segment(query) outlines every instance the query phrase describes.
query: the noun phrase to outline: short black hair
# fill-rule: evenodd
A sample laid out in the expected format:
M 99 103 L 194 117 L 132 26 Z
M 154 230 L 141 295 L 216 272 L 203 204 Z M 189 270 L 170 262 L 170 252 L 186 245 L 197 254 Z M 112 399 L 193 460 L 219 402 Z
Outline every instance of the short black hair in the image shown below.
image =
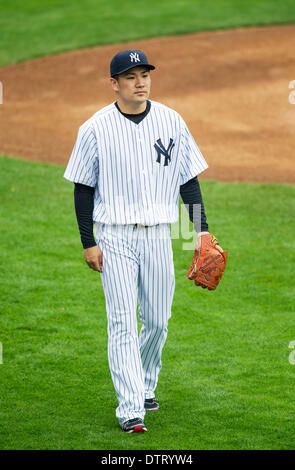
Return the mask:
M 128 71 L 128 70 L 124 72 L 122 72 L 122 74 L 118 74 L 111 77 L 113 78 L 118 81 L 118 80 L 120 76 L 121 75 L 124 73 L 126 73 L 127 75 Z M 147 67 L 145 68 L 146 70 L 144 71 L 148 72 L 151 70 Z M 144 68 L 144 65 L 143 66 Z

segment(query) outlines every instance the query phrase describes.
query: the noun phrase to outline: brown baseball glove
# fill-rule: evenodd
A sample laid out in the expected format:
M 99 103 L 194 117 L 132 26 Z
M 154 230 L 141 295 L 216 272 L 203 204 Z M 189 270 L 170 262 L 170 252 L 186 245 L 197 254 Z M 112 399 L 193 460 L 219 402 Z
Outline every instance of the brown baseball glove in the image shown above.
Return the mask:
M 219 244 L 217 240 L 211 233 L 205 234 L 200 237 L 199 245 L 198 249 L 195 249 L 193 259 L 187 274 L 188 279 L 193 280 L 196 286 L 200 286 L 209 290 L 215 290 L 220 281 L 226 266 L 228 252 L 226 251 L 220 252 L 215 246 Z

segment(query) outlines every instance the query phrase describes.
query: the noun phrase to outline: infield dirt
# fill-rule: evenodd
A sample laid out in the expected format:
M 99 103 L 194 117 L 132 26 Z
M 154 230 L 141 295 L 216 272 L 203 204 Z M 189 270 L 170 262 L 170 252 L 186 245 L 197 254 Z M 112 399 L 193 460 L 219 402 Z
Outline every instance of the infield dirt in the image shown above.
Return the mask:
M 278 182 L 295 183 L 295 162 L 294 158 L 295 136 L 295 105 L 290 102 L 290 82 L 295 79 L 294 63 L 295 49 L 295 25 L 247 28 L 159 38 L 80 50 L 41 58 L 0 69 L 0 79 L 3 85 L 3 103 L 0 107 L 0 153 L 40 161 L 67 164 L 80 125 L 101 107 L 115 100 L 109 82 L 109 63 L 112 56 L 121 49 L 143 49 L 157 69 L 152 74 L 152 89 L 151 98 L 177 110 L 187 123 L 209 165 L 209 169 L 200 178 L 225 181 Z

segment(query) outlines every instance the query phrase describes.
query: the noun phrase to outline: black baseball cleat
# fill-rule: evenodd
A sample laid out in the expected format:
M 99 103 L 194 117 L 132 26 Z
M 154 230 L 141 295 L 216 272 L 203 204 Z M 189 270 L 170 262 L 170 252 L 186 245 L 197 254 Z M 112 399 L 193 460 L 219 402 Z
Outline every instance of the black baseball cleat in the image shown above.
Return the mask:
M 158 411 L 159 409 L 159 404 L 154 397 L 150 399 L 145 399 L 144 404 L 144 406 L 145 410 L 150 411 Z
M 126 421 L 122 424 L 122 431 L 123 431 L 127 433 L 146 432 L 148 430 L 147 429 L 142 419 L 138 418 L 134 418 Z

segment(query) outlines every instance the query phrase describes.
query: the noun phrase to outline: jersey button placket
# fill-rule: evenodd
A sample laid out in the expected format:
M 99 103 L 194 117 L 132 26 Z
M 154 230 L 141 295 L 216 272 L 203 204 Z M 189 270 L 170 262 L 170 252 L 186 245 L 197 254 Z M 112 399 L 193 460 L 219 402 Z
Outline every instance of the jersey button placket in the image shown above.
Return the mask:
M 140 185 L 141 205 L 141 210 L 144 211 L 144 188 L 143 171 L 142 152 L 141 140 L 140 131 L 138 127 L 136 129 L 136 135 L 137 153 L 138 157 L 139 179 Z
M 146 153 L 146 149 L 144 148 L 142 136 L 141 133 L 143 132 L 139 129 L 137 129 L 137 133 L 138 137 L 137 141 L 138 147 L 138 153 L 141 157 L 140 159 L 139 157 L 140 175 L 141 193 L 143 205 L 144 213 L 144 215 L 146 215 L 148 210 L 148 202 L 147 191 L 146 178 L 148 177 L 147 172 L 147 168 L 145 167 Z M 145 223 L 147 222 L 145 219 Z
M 134 157 L 135 159 L 134 163 L 137 168 L 136 174 L 137 180 L 137 189 L 138 199 L 136 205 L 135 217 L 136 219 L 141 216 L 142 210 L 142 197 L 141 182 L 140 173 L 141 175 L 140 154 L 140 150 L 138 140 L 138 129 L 136 126 L 133 130 L 134 148 L 135 153 Z

